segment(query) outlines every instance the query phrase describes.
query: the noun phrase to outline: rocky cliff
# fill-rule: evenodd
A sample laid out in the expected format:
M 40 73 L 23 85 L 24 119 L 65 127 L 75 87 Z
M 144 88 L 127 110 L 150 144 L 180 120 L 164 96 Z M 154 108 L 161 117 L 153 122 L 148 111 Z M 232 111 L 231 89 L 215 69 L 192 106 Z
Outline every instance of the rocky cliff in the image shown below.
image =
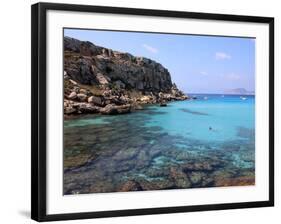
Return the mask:
M 101 47 L 87 41 L 82 41 L 65 36 L 64 41 L 64 114 L 95 113 L 109 114 L 128 113 L 135 109 L 141 109 L 141 104 L 152 104 L 159 103 L 163 105 L 165 102 L 173 100 L 184 100 L 189 98 L 181 92 L 171 80 L 171 76 L 168 70 L 160 64 L 150 59 L 142 57 L 136 57 L 128 53 L 124 53 Z

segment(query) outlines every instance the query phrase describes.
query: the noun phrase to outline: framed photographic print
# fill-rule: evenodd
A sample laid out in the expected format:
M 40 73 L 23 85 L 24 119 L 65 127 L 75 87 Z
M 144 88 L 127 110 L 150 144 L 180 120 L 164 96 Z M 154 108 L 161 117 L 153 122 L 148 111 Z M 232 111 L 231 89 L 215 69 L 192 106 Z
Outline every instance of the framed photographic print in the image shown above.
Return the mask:
M 38 221 L 45 221 L 137 215 L 274 206 L 274 27 L 274 18 L 143 9 L 43 3 L 32 5 L 32 218 Z

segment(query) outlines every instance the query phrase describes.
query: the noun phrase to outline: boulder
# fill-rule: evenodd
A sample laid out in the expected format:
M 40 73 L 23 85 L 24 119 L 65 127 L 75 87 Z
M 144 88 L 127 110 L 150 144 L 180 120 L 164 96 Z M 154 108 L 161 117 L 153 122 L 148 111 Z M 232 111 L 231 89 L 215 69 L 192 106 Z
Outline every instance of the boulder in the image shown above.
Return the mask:
M 122 81 L 118 80 L 114 82 L 117 88 L 122 89 L 124 89 L 126 85 L 122 82 Z
M 164 100 L 160 102 L 160 107 L 166 107 L 167 105 L 166 100 L 165 102 Z
M 99 113 L 100 107 L 98 107 L 88 103 L 79 103 L 75 105 L 77 106 L 79 111 L 82 113 Z
M 66 71 L 64 71 L 64 79 L 69 79 L 69 77 Z
M 97 81 L 98 79 L 99 84 L 104 85 L 109 83 L 108 80 L 108 78 L 104 75 L 101 73 L 97 73 L 96 76 Z
M 135 103 L 132 105 L 132 109 L 135 110 L 143 110 L 144 108 L 139 104 Z
M 112 104 L 121 105 L 125 105 L 127 103 L 126 99 L 122 98 L 124 97 L 119 97 L 115 96 L 114 97 L 110 97 L 109 102 Z
M 145 96 L 147 95 L 143 96 L 140 98 L 141 103 L 142 102 L 147 103 L 150 101 L 151 97 L 149 96 Z
M 113 104 L 109 104 L 107 105 L 103 108 L 100 111 L 101 114 L 108 115 L 121 114 L 130 113 L 131 111 L 131 105 L 127 104 L 128 105 L 122 105 L 118 106 Z
M 82 93 L 78 93 L 80 94 L 77 94 L 77 97 L 79 101 L 84 102 L 87 100 L 87 95 Z
M 68 99 L 73 100 L 77 98 L 77 96 L 76 92 L 72 91 L 74 92 L 72 92 L 68 95 Z
M 78 111 L 74 108 L 70 106 L 69 107 L 65 107 L 64 109 L 64 113 L 67 114 L 72 114 L 77 112 Z
M 79 93 L 81 93 L 87 95 L 88 93 L 89 92 L 85 89 L 81 88 L 79 91 Z
M 97 96 L 90 96 L 88 99 L 88 103 L 90 103 L 100 106 L 104 105 L 103 104 L 102 98 Z
M 77 85 L 79 84 L 75 81 L 71 79 L 69 80 L 73 85 Z

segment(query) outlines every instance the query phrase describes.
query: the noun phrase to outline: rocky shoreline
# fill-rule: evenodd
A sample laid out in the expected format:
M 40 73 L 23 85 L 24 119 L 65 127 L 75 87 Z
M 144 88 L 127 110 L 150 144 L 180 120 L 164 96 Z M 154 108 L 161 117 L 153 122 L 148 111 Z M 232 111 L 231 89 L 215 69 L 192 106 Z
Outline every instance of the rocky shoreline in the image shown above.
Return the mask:
M 132 55 L 97 46 L 89 42 L 80 41 L 66 36 L 64 39 L 64 115 L 69 115 L 93 113 L 98 113 L 106 115 L 120 114 L 129 113 L 135 110 L 140 110 L 144 104 L 159 104 L 165 107 L 167 102 L 172 101 L 189 99 L 190 98 L 177 88 L 176 84 L 172 83 L 170 74 L 167 69 L 160 64 L 150 59 L 132 56 Z

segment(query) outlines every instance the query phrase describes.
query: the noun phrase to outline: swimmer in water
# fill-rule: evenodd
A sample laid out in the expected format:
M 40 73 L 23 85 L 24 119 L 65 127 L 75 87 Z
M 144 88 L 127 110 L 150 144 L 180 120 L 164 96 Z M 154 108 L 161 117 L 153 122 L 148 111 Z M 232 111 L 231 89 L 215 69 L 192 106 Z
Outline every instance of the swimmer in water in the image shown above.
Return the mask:
M 212 128 L 213 127 L 209 126 L 209 130 L 212 130 Z

